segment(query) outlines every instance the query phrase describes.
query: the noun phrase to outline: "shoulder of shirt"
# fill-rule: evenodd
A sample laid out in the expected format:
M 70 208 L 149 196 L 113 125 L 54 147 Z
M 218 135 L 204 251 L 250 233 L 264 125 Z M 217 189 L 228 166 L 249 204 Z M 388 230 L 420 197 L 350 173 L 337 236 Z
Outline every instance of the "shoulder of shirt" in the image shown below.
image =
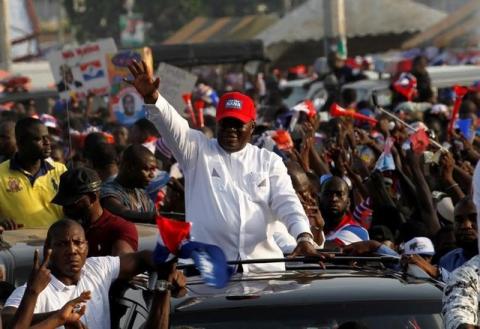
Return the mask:
M 66 166 L 62 163 L 61 162 L 57 162 L 49 158 L 44 160 L 55 169 L 53 170 L 60 171 L 58 172 L 62 173 L 68 170 L 67 169 Z
M 3 172 L 10 171 L 10 160 L 7 160 L 3 162 L 0 165 L 0 173 Z
M 106 212 L 108 220 L 113 222 L 114 224 L 119 225 L 126 226 L 135 227 L 135 224 L 121 217 L 110 212 L 106 209 L 103 209 L 104 212 Z
M 455 256 L 453 255 L 457 255 L 461 253 L 462 253 L 463 249 L 461 248 L 457 248 L 450 251 L 446 254 L 442 256 L 439 260 L 439 263 L 444 261 L 450 257 Z
M 247 147 L 247 151 L 253 152 L 260 155 L 262 158 L 266 158 L 272 161 L 284 163 L 282 159 L 279 155 L 272 151 L 268 150 L 264 148 L 261 148 L 256 145 L 254 145 L 250 143 L 249 143 L 245 146 Z
M 86 259 L 85 268 L 88 270 L 89 267 L 96 267 L 100 265 L 100 266 L 106 264 L 106 263 L 114 261 L 115 258 L 119 259 L 119 257 L 117 256 L 101 256 L 97 257 L 89 257 Z
M 454 270 L 449 277 L 448 286 L 460 281 L 468 281 L 470 282 L 469 278 L 475 278 L 478 283 L 478 279 L 480 272 L 480 255 L 477 255 L 460 267 Z

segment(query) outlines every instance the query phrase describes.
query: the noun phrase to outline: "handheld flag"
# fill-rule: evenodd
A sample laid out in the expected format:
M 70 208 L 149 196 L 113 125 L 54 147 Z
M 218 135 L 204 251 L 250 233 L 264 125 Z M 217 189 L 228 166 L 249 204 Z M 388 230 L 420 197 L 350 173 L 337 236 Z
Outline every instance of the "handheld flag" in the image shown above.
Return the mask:
M 462 102 L 463 97 L 465 96 L 468 91 L 468 89 L 469 88 L 456 85 L 453 88 L 456 97 L 455 98 L 454 108 L 453 109 L 451 118 L 449 123 L 448 130 L 449 135 L 451 135 L 453 131 L 455 122 Z
M 403 72 L 399 77 L 393 84 L 393 89 L 398 93 L 402 95 L 409 101 L 410 101 L 415 97 L 417 90 L 417 79 L 411 73 L 407 73 Z
M 472 121 L 473 122 L 474 121 L 470 118 L 466 119 L 458 119 L 455 124 L 458 129 L 459 129 L 461 133 L 468 141 L 472 141 L 475 135 L 474 133 Z
M 306 100 L 300 103 L 299 103 L 292 108 L 292 111 L 303 112 L 305 112 L 306 113 L 308 117 L 314 117 L 316 114 L 316 110 L 312 101 L 310 100 Z
M 157 243 L 153 255 L 153 259 L 156 264 L 161 264 L 172 260 L 176 257 L 184 259 L 193 259 L 196 266 L 206 284 L 219 288 L 224 287 L 228 282 L 234 270 L 228 266 L 226 258 L 222 250 L 217 246 L 207 244 L 195 241 L 190 241 L 188 238 L 190 231 L 191 223 L 172 220 L 162 217 L 157 217 L 156 221 L 159 232 Z
M 420 128 L 414 133 L 410 136 L 410 140 L 412 149 L 415 153 L 421 153 L 425 152 L 430 142 L 428 136 L 423 128 Z
M 392 153 L 391 154 L 391 149 L 393 145 L 393 139 L 391 138 L 387 138 L 385 142 L 384 149 L 384 150 L 378 159 L 375 165 L 375 169 L 379 170 L 381 172 L 388 171 L 392 171 L 396 169 L 395 164 Z

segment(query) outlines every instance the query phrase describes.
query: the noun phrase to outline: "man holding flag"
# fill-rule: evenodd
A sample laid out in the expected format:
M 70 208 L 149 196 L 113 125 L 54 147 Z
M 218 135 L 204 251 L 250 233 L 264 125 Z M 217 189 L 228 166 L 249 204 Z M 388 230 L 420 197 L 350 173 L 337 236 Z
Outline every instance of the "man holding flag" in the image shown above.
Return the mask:
M 190 232 L 192 240 L 216 245 L 222 248 L 228 260 L 243 259 L 274 258 L 283 257 L 281 250 L 274 242 L 272 226 L 277 219 L 284 223 L 293 237 L 297 239 L 297 245 L 293 255 L 317 255 L 306 215 L 293 187 L 281 158 L 273 153 L 248 144 L 255 127 L 256 112 L 254 102 L 247 96 L 237 92 L 226 93 L 220 99 L 217 108 L 217 139 L 209 139 L 199 131 L 190 129 L 187 122 L 179 114 L 157 91 L 160 81 L 152 76 L 144 63 L 133 62 L 129 67 L 133 77 L 133 81 L 128 81 L 144 98 L 147 109 L 147 118 L 153 122 L 182 168 L 186 183 L 186 219 L 193 224 Z M 244 265 L 242 271 L 284 270 L 284 263 Z

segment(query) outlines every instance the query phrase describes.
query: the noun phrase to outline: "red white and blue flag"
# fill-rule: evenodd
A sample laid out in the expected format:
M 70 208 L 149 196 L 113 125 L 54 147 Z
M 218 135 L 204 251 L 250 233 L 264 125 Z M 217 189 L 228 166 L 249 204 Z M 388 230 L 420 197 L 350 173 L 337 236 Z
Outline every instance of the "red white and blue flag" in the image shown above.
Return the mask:
M 159 235 L 153 256 L 155 264 L 161 264 L 171 261 L 176 258 L 187 259 L 193 259 L 195 265 L 200 272 L 202 278 L 206 284 L 218 288 L 222 288 L 228 283 L 233 272 L 233 268 L 229 267 L 224 252 L 217 246 L 189 240 L 189 236 L 191 225 L 189 222 L 182 222 L 169 219 L 162 217 L 157 217 L 157 226 L 159 230 Z
M 100 61 L 98 60 L 94 60 L 96 61 L 92 61 L 80 64 L 80 68 L 84 81 L 87 81 L 99 78 L 104 78 L 105 74 L 104 70 L 102 69 L 102 65 Z

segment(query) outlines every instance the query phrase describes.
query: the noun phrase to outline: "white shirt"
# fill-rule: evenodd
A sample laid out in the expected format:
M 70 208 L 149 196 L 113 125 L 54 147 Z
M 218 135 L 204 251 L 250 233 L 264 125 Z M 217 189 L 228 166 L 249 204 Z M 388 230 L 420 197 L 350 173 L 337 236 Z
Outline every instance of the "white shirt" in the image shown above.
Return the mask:
M 480 256 L 477 255 L 451 273 L 448 282 L 444 289 L 443 304 L 442 313 L 446 329 L 456 329 L 462 324 L 479 325 L 479 309 L 480 279 L 479 275 L 480 267 Z
M 166 100 L 160 96 L 155 105 L 147 105 L 147 117 L 156 127 L 182 169 L 185 179 L 186 219 L 192 223 L 191 236 L 193 240 L 216 245 L 222 248 L 228 260 L 245 259 L 272 258 L 283 257 L 283 253 L 274 241 L 272 224 L 277 220 L 281 220 L 295 239 L 301 233 L 310 232 L 309 223 L 303 208 L 294 190 L 286 168 L 280 157 L 272 152 L 248 144 L 238 152 L 228 153 L 219 145 L 216 139 L 208 139 L 202 132 L 188 128 L 188 124 Z M 244 271 L 268 271 L 284 269 L 284 264 L 277 263 L 242 266 Z
M 43 313 L 55 311 L 60 309 L 69 301 L 79 296 L 82 292 L 87 290 L 91 291 L 91 299 L 87 302 L 86 313 L 80 320 L 90 329 L 109 329 L 111 324 L 108 293 L 111 283 L 118 277 L 120 269 L 120 262 L 119 257 L 93 257 L 87 259 L 81 273 L 80 279 L 76 285 L 66 286 L 51 274 L 51 282 L 39 295 L 35 306 L 34 313 Z M 6 302 L 5 307 L 13 307 L 18 308 L 25 291 L 26 284 L 15 289 Z
M 473 184 L 473 201 L 476 207 L 477 211 L 477 228 L 480 228 L 480 198 L 480 161 L 479 161 L 476 166 L 475 171 L 474 169 Z M 478 246 L 480 251 L 480 239 L 478 239 Z

